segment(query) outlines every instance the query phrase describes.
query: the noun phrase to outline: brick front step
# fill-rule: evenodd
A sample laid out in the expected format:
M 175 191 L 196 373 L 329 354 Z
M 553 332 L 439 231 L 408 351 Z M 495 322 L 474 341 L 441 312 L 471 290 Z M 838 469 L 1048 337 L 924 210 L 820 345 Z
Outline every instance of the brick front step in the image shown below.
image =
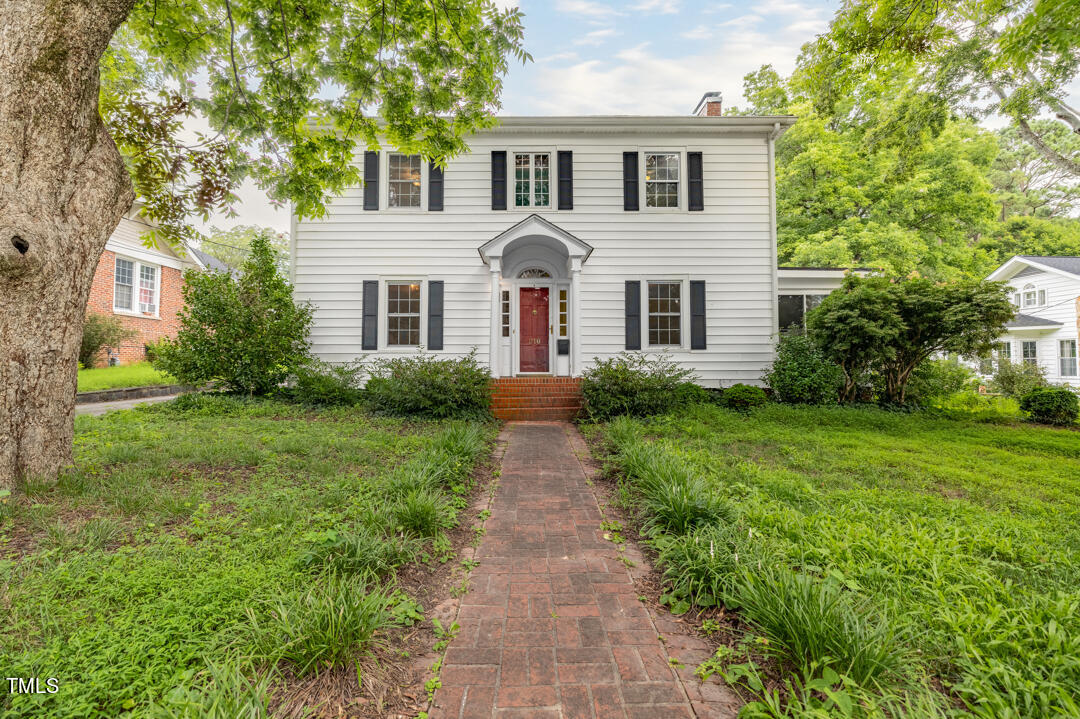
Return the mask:
M 517 378 L 500 378 L 492 381 L 491 410 L 497 418 L 507 420 L 528 420 L 549 421 L 570 420 L 576 417 L 580 411 L 582 403 L 579 379 L 563 377 L 521 377 Z

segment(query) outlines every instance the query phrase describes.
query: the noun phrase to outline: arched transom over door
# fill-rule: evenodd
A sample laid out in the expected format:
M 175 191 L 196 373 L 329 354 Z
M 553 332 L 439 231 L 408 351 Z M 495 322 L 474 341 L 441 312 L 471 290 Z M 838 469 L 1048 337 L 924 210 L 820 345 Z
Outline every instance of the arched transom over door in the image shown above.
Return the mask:
M 544 269 L 534 267 L 522 270 L 518 275 L 518 279 L 530 279 L 551 278 L 551 273 Z

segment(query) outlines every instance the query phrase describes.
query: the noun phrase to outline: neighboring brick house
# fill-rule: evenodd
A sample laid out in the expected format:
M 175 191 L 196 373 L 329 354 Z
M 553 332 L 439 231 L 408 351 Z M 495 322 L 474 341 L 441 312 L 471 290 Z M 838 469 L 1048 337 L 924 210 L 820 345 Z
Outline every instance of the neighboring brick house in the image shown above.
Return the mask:
M 224 266 L 214 258 L 190 248 L 182 258 L 180 252 L 168 246 L 149 248 L 143 244 L 141 237 L 148 227 L 145 221 L 137 216 L 137 205 L 124 217 L 108 241 L 97 266 L 86 312 L 117 316 L 125 326 L 135 330 L 138 334 L 118 348 L 107 348 L 98 364 L 105 364 L 112 358 L 122 364 L 144 360 L 146 355 L 145 345 L 166 336 L 175 336 L 178 328 L 178 313 L 182 305 L 182 272 L 187 269 L 220 269 Z

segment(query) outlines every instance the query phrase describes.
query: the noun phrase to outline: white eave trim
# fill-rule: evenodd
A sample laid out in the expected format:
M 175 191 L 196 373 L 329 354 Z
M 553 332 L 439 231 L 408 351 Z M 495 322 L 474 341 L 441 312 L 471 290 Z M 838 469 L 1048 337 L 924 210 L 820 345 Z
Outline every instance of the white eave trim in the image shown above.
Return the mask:
M 541 134 L 565 133 L 609 134 L 613 133 L 636 134 L 654 134 L 658 132 L 711 135 L 728 133 L 757 134 L 776 137 L 795 123 L 797 118 L 793 116 L 723 116 L 719 117 L 675 116 L 598 115 L 594 116 L 516 116 L 498 117 L 496 126 L 479 132 L 496 134 L 519 133 L 525 130 Z
M 570 258 L 579 258 L 583 264 L 591 254 L 593 247 L 565 230 L 536 214 L 532 214 L 478 247 L 481 258 L 485 264 L 490 264 L 490 259 L 502 257 L 505 248 L 518 239 L 525 237 L 539 235 L 550 237 L 561 243 Z
M 850 273 L 862 276 L 871 274 L 871 270 L 864 268 L 814 268 L 778 267 L 778 277 L 782 279 L 842 279 Z
M 1015 273 L 1013 270 L 1019 265 L 1035 268 L 1044 271 L 1056 274 L 1074 280 L 1079 279 L 1076 274 L 1047 265 L 1034 260 L 1029 259 L 1019 256 L 1013 256 L 987 277 L 987 281 L 1005 281 L 1011 278 Z

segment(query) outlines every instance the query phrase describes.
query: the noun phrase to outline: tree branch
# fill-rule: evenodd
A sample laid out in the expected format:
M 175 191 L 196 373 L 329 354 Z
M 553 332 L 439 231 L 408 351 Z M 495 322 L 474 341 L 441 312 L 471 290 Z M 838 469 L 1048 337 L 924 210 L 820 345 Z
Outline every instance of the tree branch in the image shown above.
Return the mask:
M 1058 167 L 1076 177 L 1080 177 L 1080 162 L 1063 155 L 1050 146 L 1031 128 L 1026 119 L 1018 116 L 1013 116 L 1012 120 L 1016 123 L 1019 134 L 1049 161 Z M 995 94 L 1000 98 L 1003 103 L 1008 100 L 1008 96 L 1000 86 L 996 83 L 991 86 Z

